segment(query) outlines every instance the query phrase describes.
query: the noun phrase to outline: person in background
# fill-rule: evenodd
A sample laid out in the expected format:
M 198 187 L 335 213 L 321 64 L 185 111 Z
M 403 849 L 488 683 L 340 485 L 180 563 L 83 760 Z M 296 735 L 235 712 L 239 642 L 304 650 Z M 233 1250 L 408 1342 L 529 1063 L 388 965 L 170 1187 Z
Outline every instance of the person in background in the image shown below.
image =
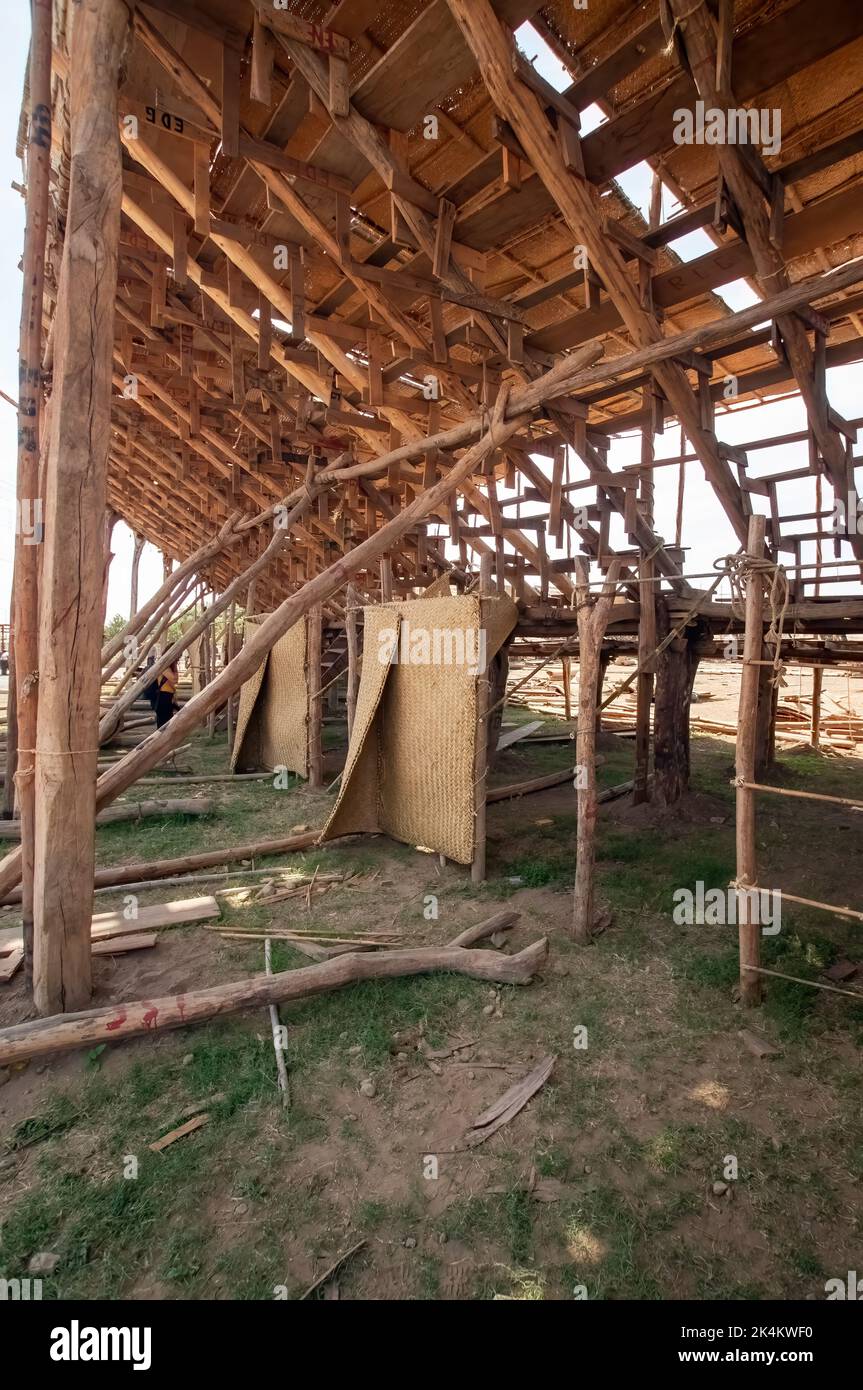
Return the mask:
M 0 675 L 7 676 L 9 669 L 9 660 L 7 652 L 4 650 L 0 650 Z
M 175 696 L 178 680 L 178 669 L 175 661 L 163 671 L 158 681 L 158 694 L 155 708 L 157 729 L 163 727 L 171 718 L 178 707 L 175 701 Z
M 158 697 L 159 689 L 158 679 L 152 679 L 143 691 L 143 696 L 148 702 L 155 712 Z M 155 655 L 151 652 L 147 659 L 144 671 L 145 674 L 153 665 L 155 660 Z

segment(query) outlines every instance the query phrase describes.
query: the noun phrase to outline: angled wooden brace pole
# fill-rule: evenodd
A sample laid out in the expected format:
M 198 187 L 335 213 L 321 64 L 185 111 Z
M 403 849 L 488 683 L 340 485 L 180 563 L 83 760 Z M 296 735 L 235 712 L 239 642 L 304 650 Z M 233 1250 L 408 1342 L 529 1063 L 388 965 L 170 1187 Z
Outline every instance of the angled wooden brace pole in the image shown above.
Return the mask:
M 446 0 L 478 67 L 496 108 L 513 128 L 528 158 L 562 214 L 576 242 L 585 249 L 590 264 L 597 268 L 616 308 L 638 347 L 648 347 L 661 341 L 662 333 L 655 315 L 643 307 L 616 243 L 607 235 L 596 189 L 585 179 L 568 168 L 552 127 L 537 96 L 513 72 L 514 41 L 509 30 L 505 30 L 488 0 Z M 713 433 L 702 426 L 699 405 L 680 363 L 664 359 L 653 366 L 654 376 L 684 428 L 742 543 L 747 526 L 739 487 Z
M 294 494 L 298 499 L 284 518 L 284 524 L 277 525 L 269 543 L 261 555 L 226 588 L 176 641 L 156 658 L 155 663 L 142 674 L 115 703 L 101 721 L 99 732 L 100 744 L 112 737 L 121 724 L 124 713 L 143 693 L 144 689 L 189 647 L 191 643 L 214 624 L 215 620 L 250 582 L 267 567 L 282 550 L 291 534 L 291 528 L 307 511 L 317 494 L 316 489 L 301 489 Z
M 277 640 L 317 602 L 324 602 L 340 590 L 352 576 L 390 549 L 413 525 L 431 513 L 478 470 L 486 455 L 528 424 L 529 414 L 510 415 L 482 436 L 433 487 L 417 495 L 411 504 L 375 533 L 308 582 L 262 622 L 227 668 L 203 691 L 187 703 L 175 717 L 100 778 L 97 788 L 97 810 L 107 805 L 178 746 L 207 718 L 210 709 L 222 704 L 255 671 Z M 537 401 L 568 393 L 570 380 L 581 368 L 601 355 L 601 345 L 592 341 L 560 361 L 529 389 Z M 20 851 L 13 851 L 0 862 L 0 902 L 20 878 Z

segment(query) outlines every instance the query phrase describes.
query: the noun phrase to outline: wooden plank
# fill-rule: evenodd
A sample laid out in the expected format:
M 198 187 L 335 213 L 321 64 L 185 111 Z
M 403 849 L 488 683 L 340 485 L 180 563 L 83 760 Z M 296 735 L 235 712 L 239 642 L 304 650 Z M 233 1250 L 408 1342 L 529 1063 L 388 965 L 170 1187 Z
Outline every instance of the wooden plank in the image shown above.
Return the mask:
M 437 220 L 433 264 L 433 274 L 438 280 L 446 276 L 449 266 L 452 244 L 452 236 L 457 210 L 455 204 L 442 197 L 439 201 L 439 208 Z
M 293 176 L 300 181 L 348 195 L 352 192 L 352 186 L 349 181 L 307 162 L 296 159 L 286 154 L 273 144 L 241 134 L 238 140 L 238 154 L 248 160 Z
M 196 145 L 194 153 L 194 229 L 198 235 L 208 237 L 210 228 L 209 153 L 203 145 Z
M 206 1112 L 196 1116 L 148 1146 L 151 1151 L 159 1153 L 179 1139 L 197 1130 L 207 1123 L 210 1115 Z
M 0 984 L 9 983 L 23 963 L 24 957 L 24 949 L 22 944 L 0 959 Z
M 495 751 L 499 752 L 528 737 L 544 726 L 545 720 L 536 720 L 506 731 L 500 734 Z
M 223 44 L 222 51 L 222 88 L 221 137 L 222 151 L 226 156 L 235 157 L 239 155 L 240 109 L 240 54 L 231 46 Z
M 148 104 L 124 96 L 120 98 L 119 120 L 122 125 L 126 117 L 133 116 L 141 125 L 148 126 L 159 132 L 202 144 L 209 149 L 219 133 L 211 127 L 202 125 L 171 109 L 160 104 Z
M 274 41 L 271 31 L 264 25 L 256 13 L 253 24 L 252 57 L 250 80 L 250 96 L 252 100 L 260 103 L 269 108 L 272 102 L 272 78 L 274 55 Z
M 346 59 L 350 58 L 350 39 L 323 24 L 313 23 L 280 9 L 258 3 L 257 12 L 262 22 L 276 32 L 286 37 L 307 45 L 317 51 Z
M 347 60 L 334 54 L 329 55 L 329 109 L 331 114 L 336 117 L 348 117 L 350 110 L 350 99 L 349 66 Z
M 141 933 L 121 936 L 112 936 L 94 940 L 91 949 L 91 955 L 95 956 L 124 954 L 129 952 L 156 947 L 159 938 L 156 933 Z

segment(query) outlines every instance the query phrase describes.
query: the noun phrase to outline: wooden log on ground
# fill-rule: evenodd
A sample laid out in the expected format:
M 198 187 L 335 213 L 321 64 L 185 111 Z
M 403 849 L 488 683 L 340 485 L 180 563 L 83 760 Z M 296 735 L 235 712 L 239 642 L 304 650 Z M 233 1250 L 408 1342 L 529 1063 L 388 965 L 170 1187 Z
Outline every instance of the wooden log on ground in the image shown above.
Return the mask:
M 177 799 L 149 800 L 126 804 L 120 803 L 113 805 L 98 813 L 96 820 L 97 825 L 110 824 L 171 816 L 200 816 L 212 814 L 214 803 L 211 798 L 179 798 Z M 20 839 L 21 825 L 19 821 L 0 821 L 0 839 Z
M 156 1033 L 223 1016 L 308 998 L 364 980 L 396 978 L 439 971 L 450 971 L 493 983 L 527 984 L 547 958 L 548 943 L 544 937 L 515 955 L 507 956 L 483 950 L 465 950 L 458 947 L 401 949 L 370 954 L 350 953 L 307 967 L 268 976 L 263 973 L 235 983 L 219 985 L 181 995 L 118 1004 L 69 1016 L 40 1019 L 0 1031 L 0 1065 Z
M 41 557 L 39 648 L 39 704 L 36 741 L 33 912 L 33 980 L 35 1004 L 45 1013 L 81 1008 L 91 994 L 90 926 L 95 846 L 95 806 L 107 472 L 111 424 L 112 363 L 122 180 L 117 118 L 117 81 L 130 27 L 130 10 L 123 0 L 82 0 L 75 17 L 70 63 L 71 167 L 69 205 L 54 326 L 55 346 L 48 447 L 44 470 L 46 528 Z

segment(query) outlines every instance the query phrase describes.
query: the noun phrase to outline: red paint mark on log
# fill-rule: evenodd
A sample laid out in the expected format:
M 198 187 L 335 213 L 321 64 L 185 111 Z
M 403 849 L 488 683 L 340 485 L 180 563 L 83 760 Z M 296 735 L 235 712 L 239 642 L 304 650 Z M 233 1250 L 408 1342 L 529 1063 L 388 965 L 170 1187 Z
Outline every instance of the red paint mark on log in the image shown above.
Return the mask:
M 113 1031 L 122 1026 L 125 1022 L 127 1018 L 127 1014 L 124 1010 L 115 1018 L 106 1023 L 106 1031 Z
M 155 1028 L 159 1010 L 155 1007 L 151 1007 L 143 1016 L 143 1021 L 144 1026 L 150 1028 L 150 1027 Z

